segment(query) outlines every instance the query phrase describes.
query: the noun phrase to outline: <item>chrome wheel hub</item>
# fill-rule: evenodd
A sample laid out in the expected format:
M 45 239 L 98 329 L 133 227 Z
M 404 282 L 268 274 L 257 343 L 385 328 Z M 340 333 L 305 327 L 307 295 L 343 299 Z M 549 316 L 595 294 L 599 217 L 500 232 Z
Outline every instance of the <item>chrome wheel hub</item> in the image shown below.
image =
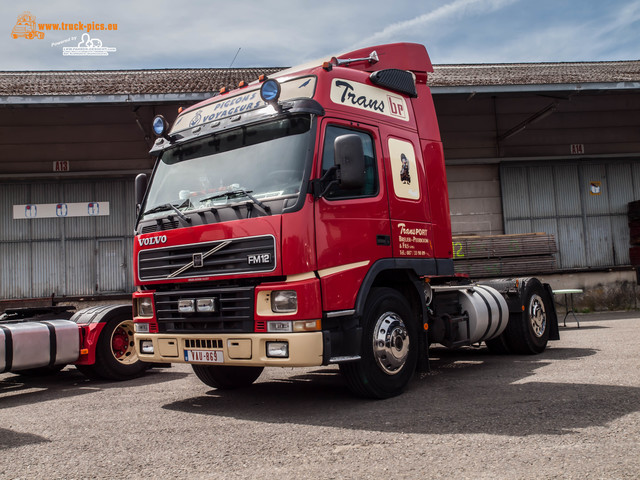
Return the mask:
M 373 352 L 377 365 L 387 374 L 394 375 L 400 372 L 406 363 L 410 345 L 409 338 L 405 324 L 399 316 L 392 312 L 386 312 L 380 316 L 375 325 L 373 339 Z
M 545 332 L 547 323 L 545 307 L 542 299 L 539 295 L 535 294 L 531 297 L 529 304 L 528 312 L 533 332 L 536 337 L 539 338 L 543 336 Z

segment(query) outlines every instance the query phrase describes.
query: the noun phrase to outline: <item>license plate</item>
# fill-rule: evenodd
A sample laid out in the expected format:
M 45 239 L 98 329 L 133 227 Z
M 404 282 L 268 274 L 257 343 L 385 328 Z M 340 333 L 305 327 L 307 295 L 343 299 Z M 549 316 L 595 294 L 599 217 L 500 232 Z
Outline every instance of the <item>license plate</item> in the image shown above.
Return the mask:
M 186 362 L 211 363 L 224 363 L 223 351 L 219 350 L 184 350 L 184 358 Z

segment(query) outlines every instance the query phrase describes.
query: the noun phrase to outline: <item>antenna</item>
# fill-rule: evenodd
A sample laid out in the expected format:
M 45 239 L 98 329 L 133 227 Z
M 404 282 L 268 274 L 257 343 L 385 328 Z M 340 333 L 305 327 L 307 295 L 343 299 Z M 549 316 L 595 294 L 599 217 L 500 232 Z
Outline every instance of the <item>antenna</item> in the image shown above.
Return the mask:
M 232 68 L 231 67 L 235 61 L 239 53 L 240 53 L 241 47 L 239 47 L 234 57 L 233 58 L 233 59 L 228 68 Z

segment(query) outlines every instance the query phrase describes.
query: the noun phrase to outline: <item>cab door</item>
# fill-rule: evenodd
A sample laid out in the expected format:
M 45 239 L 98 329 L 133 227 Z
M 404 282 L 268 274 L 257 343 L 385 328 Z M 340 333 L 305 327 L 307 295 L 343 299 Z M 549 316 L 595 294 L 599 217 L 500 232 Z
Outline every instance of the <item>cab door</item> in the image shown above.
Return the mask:
M 365 181 L 363 187 L 356 190 L 347 190 L 334 186 L 315 202 L 315 218 L 318 274 L 321 281 L 324 311 L 347 310 L 354 308 L 356 297 L 364 276 L 376 260 L 391 256 L 391 231 L 380 135 L 376 127 L 332 118 L 324 118 L 319 135 L 320 152 L 316 175 L 320 179 L 334 164 L 334 142 L 337 137 L 347 134 L 356 134 L 361 138 L 365 159 Z

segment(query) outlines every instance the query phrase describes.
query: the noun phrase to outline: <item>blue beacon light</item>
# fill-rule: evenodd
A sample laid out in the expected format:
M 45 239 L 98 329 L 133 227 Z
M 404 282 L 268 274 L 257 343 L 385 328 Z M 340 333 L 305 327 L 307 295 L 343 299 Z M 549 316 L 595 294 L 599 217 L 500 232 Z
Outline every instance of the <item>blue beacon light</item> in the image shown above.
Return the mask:
M 153 120 L 152 124 L 152 128 L 156 136 L 160 137 L 165 135 L 168 129 L 168 123 L 165 118 L 161 115 L 157 115 Z
M 281 91 L 280 83 L 273 79 L 269 79 L 264 82 L 261 87 L 260 92 L 261 97 L 264 102 L 270 104 L 277 104 Z

